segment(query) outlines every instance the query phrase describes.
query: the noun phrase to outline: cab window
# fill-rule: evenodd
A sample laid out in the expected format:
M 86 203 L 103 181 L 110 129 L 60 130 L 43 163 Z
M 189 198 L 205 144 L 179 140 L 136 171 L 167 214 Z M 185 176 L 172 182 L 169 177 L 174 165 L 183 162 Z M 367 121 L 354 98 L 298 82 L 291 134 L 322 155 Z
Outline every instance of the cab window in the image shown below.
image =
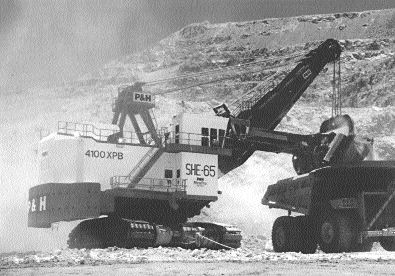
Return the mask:
M 173 171 L 168 169 L 166 169 L 165 172 L 165 176 L 163 177 L 167 178 L 171 178 L 169 179 L 173 178 Z

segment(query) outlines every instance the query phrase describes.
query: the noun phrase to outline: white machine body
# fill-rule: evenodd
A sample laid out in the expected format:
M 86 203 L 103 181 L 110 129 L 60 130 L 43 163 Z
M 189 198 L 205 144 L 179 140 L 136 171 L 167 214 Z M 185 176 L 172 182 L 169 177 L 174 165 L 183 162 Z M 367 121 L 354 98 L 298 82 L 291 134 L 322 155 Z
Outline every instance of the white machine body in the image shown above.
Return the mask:
M 76 183 L 93 182 L 100 183 L 102 190 L 111 189 L 110 179 L 114 176 L 128 176 L 131 172 L 148 163 L 151 156 L 161 148 L 157 147 L 132 143 L 128 144 L 111 143 L 88 135 L 80 136 L 79 132 L 54 133 L 42 139 L 39 143 L 38 151 L 39 165 L 39 184 L 52 183 Z M 150 166 L 143 178 L 138 181 L 143 184 L 155 180 L 156 185 L 152 187 L 141 185 L 134 185 L 134 189 L 148 189 L 160 191 L 175 183 L 181 183 L 185 184 L 185 190 L 188 195 L 209 196 L 216 196 L 218 189 L 218 156 L 214 154 L 209 154 L 190 152 L 181 152 L 173 153 L 164 151 Z M 199 114 L 188 114 L 184 113 L 174 117 L 174 121 L 171 127 L 169 143 L 174 143 L 204 146 L 218 146 L 220 133 L 224 134 L 228 119 L 211 115 L 203 116 Z
M 187 144 L 203 146 L 220 146 L 224 138 L 227 127 L 228 121 L 229 119 L 223 117 L 189 113 L 181 113 L 173 118 L 172 132 L 174 132 L 175 138 L 178 138 L 180 144 Z

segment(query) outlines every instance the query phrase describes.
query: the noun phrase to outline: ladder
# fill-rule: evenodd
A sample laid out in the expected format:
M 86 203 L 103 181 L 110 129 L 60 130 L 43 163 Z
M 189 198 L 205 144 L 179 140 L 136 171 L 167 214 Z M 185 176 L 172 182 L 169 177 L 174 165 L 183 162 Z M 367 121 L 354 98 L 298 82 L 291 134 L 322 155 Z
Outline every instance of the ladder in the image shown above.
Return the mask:
M 137 166 L 133 168 L 126 178 L 127 179 L 129 180 L 129 187 L 139 182 L 160 157 L 164 151 L 164 148 L 159 148 L 153 147 L 148 150 L 148 151 L 141 159 L 137 165 Z
M 132 170 L 127 176 L 127 177 L 132 183 L 133 178 L 138 174 L 149 161 L 159 149 L 160 148 L 152 147 L 148 150 L 148 151 L 141 159 L 137 165 Z

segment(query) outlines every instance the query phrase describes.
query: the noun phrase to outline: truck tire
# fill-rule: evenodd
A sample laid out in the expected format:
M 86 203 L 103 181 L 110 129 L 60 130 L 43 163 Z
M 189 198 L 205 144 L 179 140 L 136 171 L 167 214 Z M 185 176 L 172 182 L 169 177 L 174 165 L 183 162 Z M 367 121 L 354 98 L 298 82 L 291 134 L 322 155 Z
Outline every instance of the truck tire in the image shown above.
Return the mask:
M 296 220 L 292 217 L 288 216 L 281 216 L 276 219 L 273 225 L 272 232 L 272 238 L 273 250 L 276 252 L 289 252 L 297 250 L 297 243 L 298 239 L 297 234 Z
M 352 248 L 355 243 L 357 231 L 354 224 L 352 219 L 344 214 L 336 212 L 332 212 L 325 215 L 321 222 L 320 222 L 318 231 L 319 243 L 321 250 L 327 253 L 331 253 L 348 252 L 352 251 Z
M 370 252 L 373 246 L 373 241 L 366 240 L 362 242 L 364 243 L 356 243 L 352 249 L 353 252 Z
M 393 237 L 384 237 L 380 239 L 380 245 L 387 251 L 395 251 L 395 238 Z
M 354 213 L 349 213 L 349 217 L 351 220 L 352 225 L 351 225 L 353 230 L 354 236 L 351 249 L 352 252 L 370 252 L 373 246 L 373 241 L 369 239 L 364 239 L 363 238 L 362 243 L 359 243 L 358 235 L 363 229 L 361 218 Z
M 300 252 L 304 254 L 313 254 L 316 252 L 317 246 L 316 236 L 313 225 L 312 224 L 309 218 L 305 216 L 297 216 L 295 218 L 297 226 L 298 234 L 297 248 L 297 252 Z

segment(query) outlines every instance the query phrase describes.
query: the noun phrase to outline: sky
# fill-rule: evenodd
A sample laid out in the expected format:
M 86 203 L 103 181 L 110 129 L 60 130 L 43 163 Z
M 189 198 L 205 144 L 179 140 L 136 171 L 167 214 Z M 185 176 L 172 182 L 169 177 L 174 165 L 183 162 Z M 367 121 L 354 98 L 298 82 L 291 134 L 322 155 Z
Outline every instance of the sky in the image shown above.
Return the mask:
M 0 57 L 1 61 L 0 74 L 0 93 L 20 92 L 29 87 L 61 84 L 98 68 L 109 61 L 148 47 L 152 44 L 187 25 L 193 23 L 207 21 L 211 23 L 243 21 L 308 14 L 341 12 L 346 11 L 359 11 L 372 9 L 395 8 L 395 1 L 391 0 L 249 0 L 86 0 L 59 0 L 55 1 L 31 0 L 0 0 Z

